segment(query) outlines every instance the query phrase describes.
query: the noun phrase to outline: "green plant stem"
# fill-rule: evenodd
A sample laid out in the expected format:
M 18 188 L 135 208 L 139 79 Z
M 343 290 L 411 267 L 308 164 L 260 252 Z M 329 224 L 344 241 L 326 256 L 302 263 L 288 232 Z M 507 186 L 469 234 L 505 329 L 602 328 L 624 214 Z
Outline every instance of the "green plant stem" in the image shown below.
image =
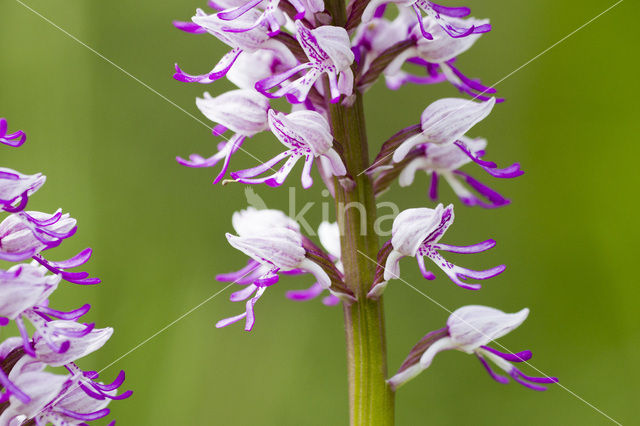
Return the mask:
M 330 109 L 335 138 L 343 145 L 343 155 L 349 171 L 355 179 L 355 186 L 349 190 L 342 187 L 339 183 L 335 185 L 337 216 L 341 231 L 342 262 L 344 266 L 346 286 L 356 295 L 357 301 L 352 304 L 344 304 L 344 312 L 346 333 L 351 425 L 394 425 L 394 394 L 387 384 L 386 345 L 383 305 L 382 299 L 372 300 L 366 297 L 374 278 L 375 266 L 370 259 L 376 259 L 378 248 L 378 239 L 373 226 L 376 219 L 375 202 L 370 177 L 364 171 L 369 164 L 362 100 L 359 93 L 353 106 L 331 105 Z
M 389 426 L 394 424 L 394 393 L 387 384 L 386 345 L 383 304 L 382 299 L 372 300 L 365 297 L 374 278 L 375 264 L 369 259 L 376 259 L 379 246 L 378 237 L 374 231 L 376 217 L 375 200 L 371 180 L 364 172 L 369 165 L 369 157 L 361 93 L 356 93 L 353 105 L 329 104 L 333 135 L 343 148 L 343 156 L 348 170 L 356 184 L 347 188 L 335 182 L 336 213 L 341 231 L 342 262 L 344 267 L 346 285 L 356 295 L 357 301 L 351 304 L 344 303 L 344 311 L 348 368 L 350 417 L 352 426 Z M 344 26 L 346 20 L 344 0 L 327 0 L 326 8 L 333 18 L 333 25 Z

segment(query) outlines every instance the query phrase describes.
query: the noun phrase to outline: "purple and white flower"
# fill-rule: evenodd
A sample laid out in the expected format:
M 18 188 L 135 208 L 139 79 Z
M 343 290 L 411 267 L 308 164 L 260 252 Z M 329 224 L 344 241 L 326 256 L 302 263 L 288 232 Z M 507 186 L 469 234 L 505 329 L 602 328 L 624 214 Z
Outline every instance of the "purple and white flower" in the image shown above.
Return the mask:
M 305 110 L 293 112 L 287 115 L 273 110 L 269 110 L 269 127 L 274 134 L 288 149 L 265 163 L 253 168 L 231 173 L 231 177 L 237 181 L 247 184 L 265 183 L 270 186 L 280 186 L 285 180 L 299 159 L 304 157 L 305 161 L 301 179 L 303 188 L 309 188 L 313 183 L 311 172 L 315 157 L 326 157 L 331 168 L 327 170 L 332 176 L 342 176 L 346 174 L 346 169 L 338 153 L 332 148 L 333 138 L 329 125 L 322 115 L 314 111 Z M 286 163 L 276 172 L 269 176 L 256 178 L 288 157 Z
M 40 212 L 30 212 L 22 211 L 10 215 L 0 223 L 0 259 L 12 262 L 17 262 L 32 258 L 54 274 L 60 274 L 63 279 L 73 283 L 87 285 L 97 284 L 101 281 L 97 278 L 89 278 L 88 272 L 70 272 L 66 270 L 83 265 L 90 259 L 92 251 L 89 247 L 71 258 L 63 261 L 53 262 L 42 257 L 41 252 L 58 246 L 67 238 L 71 237 L 76 231 L 76 220 L 58 210 L 51 215 Z
M 38 323 L 36 332 L 32 338 L 32 343 L 37 359 L 51 366 L 63 366 L 79 359 L 101 348 L 114 332 L 112 328 L 95 329 L 94 327 L 68 320 L 59 320 L 47 321 L 38 317 L 33 323 Z M 61 353 L 61 348 L 65 349 Z
M 398 146 L 393 155 L 393 161 L 397 163 L 403 160 L 410 151 L 419 144 L 429 143 L 443 145 L 456 143 L 461 138 L 477 123 L 489 115 L 495 103 L 495 97 L 485 102 L 474 102 L 470 100 L 455 98 L 445 98 L 436 101 L 428 106 L 421 115 L 421 133 L 407 139 Z
M 47 270 L 41 266 L 35 266 L 31 264 L 20 264 L 13 266 L 6 271 L 0 269 L 0 324 L 7 325 L 9 320 L 14 320 L 26 311 L 36 306 L 44 304 L 52 292 L 55 291 L 61 279 L 61 275 L 46 275 Z
M 280 31 L 280 27 L 286 23 L 286 17 L 283 11 L 279 8 L 280 0 L 250 0 L 239 6 L 221 11 L 217 15 L 218 18 L 227 21 L 232 21 L 245 14 L 249 11 L 261 8 L 259 16 L 254 23 L 244 28 L 238 28 L 226 29 L 226 31 L 241 32 L 247 31 L 259 26 L 264 26 L 269 28 L 268 36 L 276 36 Z M 294 7 L 296 13 L 293 17 L 294 20 L 302 19 L 306 16 L 311 16 L 315 13 L 324 10 L 324 2 L 321 0 L 289 0 L 290 5 Z
M 539 384 L 557 383 L 558 379 L 554 377 L 534 377 L 526 375 L 519 370 L 512 362 L 526 362 L 533 356 L 529 350 L 516 353 L 506 353 L 487 346 L 491 342 L 505 335 L 520 325 L 527 318 L 529 311 L 526 307 L 517 313 L 509 314 L 490 307 L 473 305 L 459 308 L 450 315 L 445 328 L 427 334 L 411 351 L 397 373 L 388 382 L 392 388 L 396 389 L 429 367 L 437 354 L 445 350 L 456 350 L 470 354 L 474 354 L 480 361 L 493 379 L 501 383 L 508 383 L 510 379 L 494 372 L 488 362 L 492 362 L 517 382 L 531 389 L 541 391 L 547 388 Z
M 418 145 L 408 157 L 409 161 L 399 175 L 398 180 L 399 185 L 403 187 L 411 185 L 414 180 L 416 172 L 421 170 L 430 175 L 431 181 L 429 195 L 432 200 L 438 200 L 438 184 L 441 176 L 445 180 L 464 204 L 471 206 L 479 206 L 487 208 L 493 208 L 507 205 L 510 201 L 497 192 L 493 190 L 466 173 L 458 170 L 463 166 L 483 156 L 487 141 L 481 138 L 473 139 L 463 136 L 458 140 L 468 149 L 464 151 L 457 145 L 441 145 L 430 143 Z M 514 178 L 523 174 L 517 162 L 505 169 L 499 169 L 480 164 L 481 168 L 490 175 L 497 178 Z M 476 195 L 464 186 L 459 179 L 463 180 L 483 198 Z
M 230 301 L 243 301 L 247 299 L 245 312 L 239 315 L 219 321 L 216 326 L 221 328 L 245 318 L 245 330 L 250 331 L 255 323 L 254 306 L 267 289 L 278 282 L 280 273 L 311 273 L 316 279 L 323 289 L 329 289 L 332 283 L 330 278 L 321 266 L 308 258 L 298 224 L 277 210 L 256 210 L 251 208 L 234 215 L 233 225 L 238 235 L 226 234 L 227 239 L 232 246 L 249 256 L 253 261 L 240 271 L 216 277 L 223 281 L 229 281 L 234 278 L 234 282 L 245 285 L 245 288 L 232 294 Z
M 415 257 L 423 277 L 429 280 L 435 279 L 434 274 L 427 270 L 424 261 L 425 256 L 435 263 L 457 285 L 466 289 L 476 290 L 480 288 L 480 284 L 473 284 L 465 282 L 469 278 L 483 280 L 496 276 L 505 270 L 505 266 L 501 265 L 484 271 L 477 271 L 464 268 L 453 264 L 443 258 L 438 251 L 467 254 L 483 252 L 495 246 L 495 241 L 491 239 L 469 246 L 454 246 L 438 242 L 454 221 L 453 205 L 449 205 L 445 208 L 440 203 L 435 209 L 421 208 L 407 209 L 400 213 L 394 221 L 392 228 L 392 249 L 385 263 L 384 280 L 387 281 L 400 276 L 399 260 L 404 257 Z
M 406 41 L 412 29 L 417 23 L 416 17 L 405 8 L 398 9 L 398 16 L 391 20 L 381 17 L 375 17 L 366 23 L 362 23 L 358 26 L 352 42 L 353 47 L 359 54 L 358 66 L 361 74 L 366 73 L 369 69 L 372 62 L 388 49 L 398 43 Z
M 299 232 L 299 226 L 297 222 L 285 215 L 282 211 L 273 209 L 265 209 L 259 210 L 253 207 L 249 207 L 246 209 L 232 213 L 232 225 L 236 233 L 240 236 L 250 236 L 261 232 L 265 229 L 274 228 L 286 228 Z M 224 282 L 233 282 L 240 285 L 249 285 L 267 273 L 270 269 L 269 265 L 264 265 L 257 261 L 251 258 L 245 267 L 235 272 L 217 275 L 216 280 Z M 295 273 L 298 271 L 291 271 L 288 273 Z
M 297 65 L 298 61 L 288 49 L 282 51 L 266 50 L 260 50 L 253 52 L 245 52 L 238 57 L 233 66 L 226 75 L 226 78 L 241 89 L 255 90 L 255 84 L 259 81 L 285 71 Z
M 313 29 L 309 29 L 299 21 L 296 21 L 296 38 L 310 61 L 294 67 L 287 71 L 262 80 L 256 83 L 255 87 L 258 91 L 271 98 L 278 98 L 286 95 L 288 100 L 292 103 L 300 103 L 305 101 L 310 90 L 323 74 L 327 74 L 329 81 L 329 87 L 332 103 L 338 102 L 341 95 L 348 96 L 352 94 L 354 76 L 350 67 L 355 58 L 351 48 L 351 43 L 347 31 L 341 27 L 325 25 Z M 286 82 L 298 73 L 304 74 L 293 82 Z M 268 91 L 277 86 L 281 86 L 274 93 Z
M 312 273 L 323 288 L 328 289 L 331 284 L 331 280 L 324 270 L 305 256 L 305 250 L 302 244 L 302 238 L 299 232 L 286 228 L 266 229 L 259 234 L 252 236 L 243 237 L 230 234 L 226 235 L 229 242 L 233 247 L 243 252 L 266 268 L 266 272 L 243 289 L 232 294 L 230 298 L 231 301 L 243 301 L 247 299 L 245 312 L 239 315 L 219 321 L 215 327 L 224 327 L 245 318 L 245 330 L 250 331 L 255 323 L 254 306 L 268 288 L 278 282 L 280 272 L 295 271 L 302 271 Z
M 17 212 L 23 210 L 27 203 L 28 197 L 34 193 L 44 184 L 46 177 L 40 173 L 32 175 L 25 175 L 8 168 L 0 167 L 0 208 L 8 212 Z
M 63 375 L 44 372 L 46 364 L 38 360 L 34 360 L 27 356 L 23 356 L 12 367 L 9 375 L 11 382 L 25 391 L 30 397 L 26 400 L 22 400 L 13 395 L 9 399 L 8 407 L 0 413 L 0 424 L 14 425 L 19 426 L 29 419 L 40 425 L 44 425 L 50 422 L 56 425 L 85 425 L 87 421 L 93 421 L 107 416 L 110 411 L 106 407 L 111 400 L 128 398 L 131 394 L 129 390 L 117 396 L 117 388 L 124 382 L 124 375 L 122 371 L 113 383 L 105 384 L 93 381 L 99 376 L 94 372 L 83 372 L 74 364 L 64 365 L 70 374 Z
M 73 380 L 67 380 L 64 385 L 62 390 L 58 396 L 39 411 L 35 418 L 37 424 L 46 424 L 51 423 L 55 425 L 82 425 L 86 422 L 100 419 L 109 415 L 110 411 L 107 407 L 110 402 L 110 398 L 104 396 L 100 399 L 89 396 L 82 387 L 78 386 Z M 116 391 L 105 391 L 111 395 L 115 395 Z
M 233 49 L 225 54 L 209 73 L 201 75 L 193 75 L 185 73 L 176 63 L 174 78 L 179 81 L 186 82 L 210 83 L 225 76 L 243 52 L 251 53 L 261 50 L 272 50 L 283 56 L 290 56 L 291 53 L 285 45 L 275 39 L 270 38 L 267 30 L 261 25 L 250 28 L 260 16 L 260 12 L 251 10 L 231 21 L 225 21 L 216 14 L 208 15 L 199 8 L 192 19 L 194 24 L 215 37 Z
M 177 156 L 178 163 L 185 166 L 195 168 L 212 167 L 223 161 L 222 169 L 213 182 L 215 184 L 221 181 L 226 173 L 232 155 L 239 150 L 246 139 L 268 128 L 267 117 L 267 111 L 269 107 L 269 100 L 254 90 L 239 89 L 226 92 L 216 97 L 212 97 L 209 93 L 205 92 L 204 97 L 196 99 L 196 105 L 205 116 L 212 121 L 219 123 L 213 130 L 214 135 L 223 135 L 228 129 L 234 132 L 230 139 L 218 145 L 218 152 L 211 157 L 205 158 L 197 154 L 191 154 L 187 160 Z
M 413 9 L 420 24 L 421 32 L 424 38 L 431 40 L 434 38 L 428 27 L 422 25 L 423 18 L 422 12 L 426 13 L 428 17 L 434 21 L 452 38 L 460 38 L 491 31 L 491 25 L 487 23 L 481 23 L 475 22 L 472 17 L 466 21 L 460 19 L 468 16 L 471 12 L 469 8 L 465 7 L 445 7 L 427 0 L 372 0 L 367 5 L 363 13 L 362 18 L 363 22 L 369 22 L 374 16 L 377 9 L 382 5 L 390 3 L 395 3 L 403 6 L 407 6 Z
M 413 46 L 398 54 L 384 71 L 387 86 L 392 90 L 396 90 L 406 83 L 421 84 L 433 84 L 447 80 L 459 90 L 471 96 L 476 99 L 484 101 L 489 100 L 490 96 L 485 96 L 496 93 L 496 89 L 483 85 L 480 81 L 467 77 L 454 65 L 456 58 L 470 48 L 479 38 L 482 34 L 475 34 L 462 38 L 451 38 L 436 22 L 429 18 L 425 18 L 422 22 L 422 27 L 426 27 L 433 35 L 433 40 L 428 40 L 417 36 L 419 26 L 413 26 L 412 34 L 417 40 Z M 410 74 L 400 68 L 406 63 L 423 67 L 426 71 L 426 75 L 418 75 Z M 477 26 L 488 25 L 489 20 L 477 20 L 469 18 Z M 504 99 L 497 99 L 498 103 Z
M 46 372 L 39 369 L 34 370 L 30 369 L 22 369 L 18 365 L 13 368 L 9 374 L 10 382 L 23 391 L 29 398 L 25 400 L 20 398 L 16 394 L 12 394 L 8 399 L 9 404 L 0 415 L 0 424 L 11 426 L 19 426 L 29 419 L 34 417 L 52 400 L 58 395 L 67 380 L 67 376 Z
M 9 261 L 19 261 L 27 259 L 44 250 L 57 246 L 65 239 L 73 235 L 77 229 L 75 220 L 67 214 L 63 214 L 59 211 L 50 215 L 41 212 L 33 211 L 31 212 L 22 212 L 10 215 L 0 223 L 0 258 Z

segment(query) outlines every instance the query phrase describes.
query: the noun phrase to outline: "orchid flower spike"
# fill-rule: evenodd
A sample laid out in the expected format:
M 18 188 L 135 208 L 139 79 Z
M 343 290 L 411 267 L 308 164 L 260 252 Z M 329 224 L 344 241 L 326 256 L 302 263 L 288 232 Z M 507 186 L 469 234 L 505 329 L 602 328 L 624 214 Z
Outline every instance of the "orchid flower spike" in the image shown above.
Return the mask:
M 0 345 L 0 424 L 12 426 L 33 424 L 78 425 L 106 416 L 109 412 L 106 399 L 123 399 L 131 395 L 130 390 L 116 396 L 116 390 L 124 381 L 124 372 L 113 383 L 104 385 L 94 382 L 98 373 L 81 371 L 73 362 L 100 348 L 112 334 L 112 328 L 96 329 L 94 325 L 77 322 L 91 307 L 87 304 L 77 309 L 65 312 L 49 307 L 49 297 L 58 287 L 61 279 L 78 284 L 97 284 L 101 280 L 89 277 L 88 272 L 70 272 L 69 270 L 84 264 L 91 258 L 92 250 L 88 248 L 63 261 L 50 261 L 43 257 L 43 252 L 59 245 L 74 234 L 77 228 L 75 219 L 59 210 L 51 214 L 24 210 L 29 197 L 44 184 L 45 178 L 42 174 L 25 175 L 10 169 L 0 168 L 0 201 L 2 209 L 10 214 L 0 223 L 0 260 L 17 263 L 32 258 L 31 264 L 15 264 L 6 270 L 0 269 L 0 326 L 6 326 L 13 320 L 21 336 L 5 339 Z M 22 132 L 6 135 L 6 121 L 0 119 L 0 138 L 3 143 L 10 141 L 9 145 L 18 146 L 25 140 Z M 58 375 L 43 371 L 47 367 L 64 367 L 71 375 Z M 31 335 L 25 324 L 26 319 L 35 329 Z
M 412 149 L 418 145 L 425 143 L 430 143 L 442 145 L 452 144 L 459 140 L 469 130 L 476 124 L 489 115 L 495 103 L 495 97 L 485 102 L 474 102 L 470 100 L 455 98 L 445 98 L 436 101 L 427 107 L 421 115 L 421 133 L 407 139 L 398 146 L 393 155 L 393 161 L 397 163 L 403 160 Z
M 471 157 L 457 145 L 439 145 L 432 143 L 418 145 L 410 155 L 405 158 L 409 161 L 399 175 L 398 180 L 400 186 L 404 187 L 412 184 L 417 171 L 422 170 L 432 177 L 429 193 L 430 198 L 435 201 L 438 197 L 438 184 L 440 176 L 446 181 L 463 203 L 469 206 L 480 206 L 486 208 L 494 208 L 506 205 L 511 202 L 497 192 L 493 190 L 466 173 L 458 170 L 463 166 L 481 157 L 484 153 L 487 143 L 486 139 L 479 138 L 473 139 L 464 136 L 459 139 L 469 151 Z M 479 164 L 482 169 L 492 176 L 498 178 L 514 178 L 523 174 L 517 162 L 505 169 L 498 169 Z M 480 195 L 475 195 L 460 182 L 459 177 Z
M 254 90 L 240 89 L 226 92 L 216 97 L 212 97 L 209 93 L 205 92 L 204 97 L 196 99 L 196 105 L 205 116 L 212 121 L 219 123 L 213 130 L 214 135 L 223 135 L 228 129 L 234 132 L 230 139 L 218 145 L 218 152 L 209 158 L 205 158 L 197 154 L 191 154 L 188 159 L 177 157 L 178 164 L 195 168 L 212 167 L 223 161 L 222 169 L 213 182 L 215 184 L 221 181 L 226 173 L 232 155 L 240 149 L 245 139 L 267 129 L 267 111 L 269 107 L 269 100 Z
M 223 77 L 228 73 L 240 55 L 244 52 L 251 53 L 263 49 L 276 51 L 283 55 L 292 56 L 291 52 L 280 42 L 270 37 L 266 29 L 261 25 L 253 26 L 254 22 L 259 19 L 260 13 L 253 9 L 231 21 L 221 19 L 217 14 L 208 15 L 199 8 L 192 19 L 194 24 L 202 30 L 189 32 L 207 32 L 232 48 L 232 50 L 225 54 L 209 73 L 201 75 L 193 75 L 185 73 L 176 63 L 174 78 L 179 81 L 186 82 L 210 83 Z
M 331 166 L 330 173 L 335 176 L 342 176 L 346 175 L 346 169 L 338 153 L 332 148 L 333 142 L 333 137 L 328 123 L 322 115 L 314 111 L 303 110 L 294 112 L 287 115 L 270 109 L 268 115 L 270 128 L 283 145 L 290 148 L 263 164 L 253 168 L 231 173 L 231 177 L 240 182 L 247 184 L 265 183 L 270 186 L 280 186 L 285 180 L 299 159 L 304 157 L 305 161 L 301 179 L 303 188 L 309 188 L 313 182 L 311 175 L 314 159 L 321 156 L 326 158 Z M 288 157 L 285 163 L 277 172 L 265 177 L 255 178 L 266 171 Z
M 226 234 L 227 239 L 233 247 L 245 253 L 256 262 L 243 275 L 249 275 L 257 268 L 261 268 L 261 275 L 257 277 L 252 273 L 252 280 L 244 289 L 234 293 L 230 297 L 230 301 L 243 301 L 248 299 L 245 312 L 239 315 L 219 321 L 215 326 L 221 328 L 245 318 L 245 330 L 250 331 L 255 324 L 254 305 L 269 287 L 278 282 L 280 272 L 284 273 L 291 272 L 295 273 L 306 272 L 311 273 L 325 290 L 331 286 L 331 280 L 323 268 L 308 258 L 303 243 L 303 238 L 299 231 L 297 224 L 292 226 L 292 220 L 271 210 L 248 210 L 235 216 L 233 225 L 239 235 Z M 260 221 L 261 217 L 267 218 L 264 222 Z
M 372 0 L 367 5 L 363 13 L 362 18 L 363 22 L 368 22 L 374 17 L 376 9 L 382 5 L 390 3 L 395 3 L 404 6 L 411 7 L 414 11 L 419 22 L 423 21 L 422 11 L 426 13 L 428 17 L 435 21 L 451 38 L 460 38 L 467 37 L 473 34 L 479 34 L 491 31 L 491 25 L 487 23 L 480 24 L 470 23 L 466 23 L 458 18 L 467 17 L 471 12 L 469 8 L 465 7 L 444 7 L 427 0 Z M 433 40 L 433 35 L 421 23 L 421 32 L 424 38 L 429 40 Z
M 489 365 L 488 360 L 504 371 L 517 382 L 528 388 L 539 391 L 547 390 L 538 384 L 557 383 L 558 379 L 554 377 L 532 377 L 524 374 L 510 362 L 526 362 L 533 356 L 529 350 L 516 353 L 504 353 L 486 345 L 493 341 L 505 335 L 522 324 L 530 312 L 526 307 L 517 313 L 509 314 L 493 308 L 484 306 L 471 305 L 459 308 L 450 315 L 445 328 L 429 333 L 414 346 L 397 374 L 387 381 L 394 390 L 413 378 L 430 366 L 436 354 L 445 350 L 456 350 L 470 354 L 474 354 L 480 361 L 493 379 L 501 383 L 509 383 L 508 378 L 494 372 Z
M 417 208 L 405 210 L 398 215 L 394 221 L 392 228 L 392 249 L 385 263 L 384 280 L 387 281 L 393 278 L 399 278 L 400 274 L 399 262 L 401 258 L 409 256 L 416 258 L 421 272 L 424 278 L 431 280 L 435 279 L 435 275 L 426 269 L 423 257 L 425 256 L 432 260 L 456 285 L 466 289 L 476 290 L 480 288 L 480 284 L 470 284 L 463 281 L 469 278 L 483 280 L 496 276 L 505 270 L 505 266 L 501 265 L 484 271 L 476 271 L 460 267 L 449 262 L 440 255 L 439 251 L 444 251 L 467 254 L 483 252 L 495 246 L 495 241 L 491 239 L 469 246 L 456 246 L 444 244 L 438 242 L 454 220 L 453 204 L 444 208 L 441 203 L 435 209 L 423 208 Z
M 340 230 L 337 222 L 332 223 L 324 221 L 318 226 L 318 237 L 322 245 L 327 251 L 332 260 L 336 262 L 336 267 L 340 272 L 344 273 L 344 269 L 341 260 Z M 306 301 L 316 298 L 326 290 L 318 281 L 308 288 L 303 290 L 288 290 L 285 296 L 291 300 L 300 301 Z M 340 298 L 333 294 L 329 294 L 322 299 L 322 303 L 327 306 L 332 306 L 336 305 L 340 302 Z
M 350 67 L 355 57 L 351 49 L 351 43 L 347 31 L 341 27 L 326 25 L 310 30 L 300 21 L 296 21 L 296 37 L 310 62 L 301 64 L 284 72 L 262 80 L 256 83 L 255 87 L 258 91 L 271 98 L 277 98 L 287 95 L 287 99 L 292 103 L 300 103 L 305 101 L 309 92 L 313 86 L 323 74 L 327 74 L 329 81 L 329 88 L 331 96 L 331 102 L 335 103 L 339 101 L 341 94 L 348 96 L 352 94 L 354 76 Z M 290 83 L 284 83 L 299 72 L 304 72 L 303 76 Z M 277 86 L 281 87 L 272 93 L 268 91 Z

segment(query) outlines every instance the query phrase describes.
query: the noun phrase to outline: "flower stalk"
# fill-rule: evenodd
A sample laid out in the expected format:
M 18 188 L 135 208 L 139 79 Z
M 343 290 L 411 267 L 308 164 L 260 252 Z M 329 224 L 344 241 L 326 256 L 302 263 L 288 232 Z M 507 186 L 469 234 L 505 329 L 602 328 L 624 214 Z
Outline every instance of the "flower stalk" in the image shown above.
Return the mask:
M 386 382 L 387 370 L 383 299 L 373 300 L 367 298 L 370 283 L 374 280 L 374 269 L 370 259 L 375 259 L 379 248 L 378 238 L 373 229 L 376 215 L 372 183 L 369 176 L 363 172 L 368 167 L 369 158 L 361 94 L 357 94 L 354 104 L 348 107 L 338 104 L 331 105 L 330 110 L 334 134 L 342 145 L 347 168 L 354 178 L 356 184 L 347 188 L 337 182 L 335 186 L 337 215 L 341 233 L 342 259 L 347 287 L 356 295 L 357 300 L 353 303 L 344 303 L 349 387 L 349 400 L 351 425 L 394 425 L 394 394 Z M 364 206 L 364 215 L 362 210 L 349 206 Z
M 357 301 L 343 303 L 346 337 L 349 389 L 350 424 L 354 426 L 363 425 L 394 425 L 394 393 L 387 383 L 387 364 L 383 298 L 372 300 L 367 298 L 370 284 L 374 279 L 374 271 L 370 259 L 376 259 L 379 247 L 378 238 L 372 227 L 376 219 L 375 200 L 371 179 L 365 171 L 369 166 L 369 156 L 365 124 L 362 95 L 355 90 L 355 101 L 349 107 L 339 103 L 328 103 L 334 137 L 341 146 L 347 169 L 355 181 L 355 185 L 342 185 L 336 178 L 335 189 L 336 211 L 341 233 L 341 258 L 344 266 L 345 284 L 356 296 Z M 346 22 L 346 8 L 343 0 L 330 0 L 326 2 L 327 10 L 333 18 L 333 24 L 343 26 Z M 362 210 L 349 206 L 364 206 L 364 215 Z

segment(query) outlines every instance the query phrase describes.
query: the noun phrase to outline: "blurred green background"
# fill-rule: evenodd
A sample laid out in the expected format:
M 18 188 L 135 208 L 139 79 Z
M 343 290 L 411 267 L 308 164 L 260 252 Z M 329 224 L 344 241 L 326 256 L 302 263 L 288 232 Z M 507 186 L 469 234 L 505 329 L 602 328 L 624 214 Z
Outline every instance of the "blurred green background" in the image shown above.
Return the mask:
M 445 239 L 452 244 L 468 244 L 494 237 L 499 246 L 484 255 L 453 257 L 463 266 L 488 267 L 505 262 L 509 269 L 478 292 L 460 290 L 441 276 L 435 283 L 422 280 L 414 262 L 402 263 L 405 279 L 451 310 L 466 304 L 488 304 L 507 311 L 532 308 L 528 322 L 501 341 L 509 348 L 534 350 L 533 364 L 545 373 L 557 375 L 566 389 L 556 386 L 544 393 L 492 382 L 477 361 L 460 353 L 440 354 L 430 370 L 400 390 L 397 400 L 398 425 L 518 424 L 523 425 L 610 424 L 597 409 L 623 424 L 638 423 L 639 362 L 638 199 L 638 62 L 637 2 L 627 0 L 499 84 L 499 94 L 509 99 L 470 133 L 489 138 L 488 157 L 505 166 L 519 160 L 527 174 L 513 181 L 484 180 L 513 200 L 513 205 L 493 211 L 457 206 L 456 222 Z M 246 206 L 242 185 L 211 186 L 215 170 L 192 170 L 177 166 L 174 156 L 213 153 L 217 142 L 208 129 L 14 0 L 4 0 L 0 6 L 0 115 L 8 118 L 11 129 L 25 129 L 29 142 L 18 150 L 2 149 L 3 164 L 26 173 L 43 171 L 49 178 L 29 207 L 50 212 L 61 206 L 79 220 L 79 233 L 48 257 L 57 259 L 90 245 L 96 251 L 88 269 L 104 283 L 92 288 L 63 285 L 52 302 L 61 309 L 92 302 L 89 318 L 116 331 L 104 349 L 80 362 L 87 369 L 102 369 L 223 288 L 213 277 L 244 265 L 245 257 L 228 246 L 223 233 L 231 230 L 230 213 Z M 215 321 L 242 311 L 242 304 L 228 302 L 229 288 L 105 370 L 105 380 L 126 369 L 127 387 L 136 391 L 130 400 L 112 404 L 113 416 L 123 425 L 341 425 L 347 423 L 346 372 L 341 308 L 326 308 L 318 301 L 296 303 L 285 300 L 284 289 L 305 288 L 312 279 L 286 278 L 259 302 L 255 331 L 245 334 L 238 325 L 217 331 Z M 173 62 L 178 61 L 186 71 L 206 72 L 226 49 L 212 37 L 187 35 L 171 27 L 171 19 L 187 19 L 204 1 L 140 1 L 28 0 L 24 3 L 200 119 L 193 99 L 207 89 L 215 96 L 230 87 L 226 81 L 207 86 L 181 84 L 171 79 Z M 484 0 L 470 3 L 476 17 L 490 17 L 495 29 L 458 60 L 462 71 L 491 85 L 613 4 L 598 0 L 519 2 Z M 397 280 L 389 285 L 386 300 L 390 371 L 395 371 L 410 348 L 425 332 L 443 326 L 448 313 Z M 458 95 L 451 86 L 409 87 L 390 93 L 379 83 L 367 94 L 366 109 L 372 152 L 398 128 L 416 123 L 423 108 L 438 97 Z M 427 205 L 427 179 L 422 175 L 411 188 L 396 188 L 383 196 L 404 208 Z M 267 159 L 282 147 L 266 133 L 245 144 L 257 158 Z M 288 189 L 254 188 L 270 207 L 287 207 Z M 308 201 L 327 202 L 318 178 L 311 191 L 296 191 L 298 209 Z M 233 159 L 232 170 L 255 165 L 256 161 L 240 151 Z M 310 223 L 319 223 L 320 207 L 309 214 Z M 443 191 L 443 203 L 454 200 L 450 191 Z M 287 183 L 297 185 L 296 172 Z

